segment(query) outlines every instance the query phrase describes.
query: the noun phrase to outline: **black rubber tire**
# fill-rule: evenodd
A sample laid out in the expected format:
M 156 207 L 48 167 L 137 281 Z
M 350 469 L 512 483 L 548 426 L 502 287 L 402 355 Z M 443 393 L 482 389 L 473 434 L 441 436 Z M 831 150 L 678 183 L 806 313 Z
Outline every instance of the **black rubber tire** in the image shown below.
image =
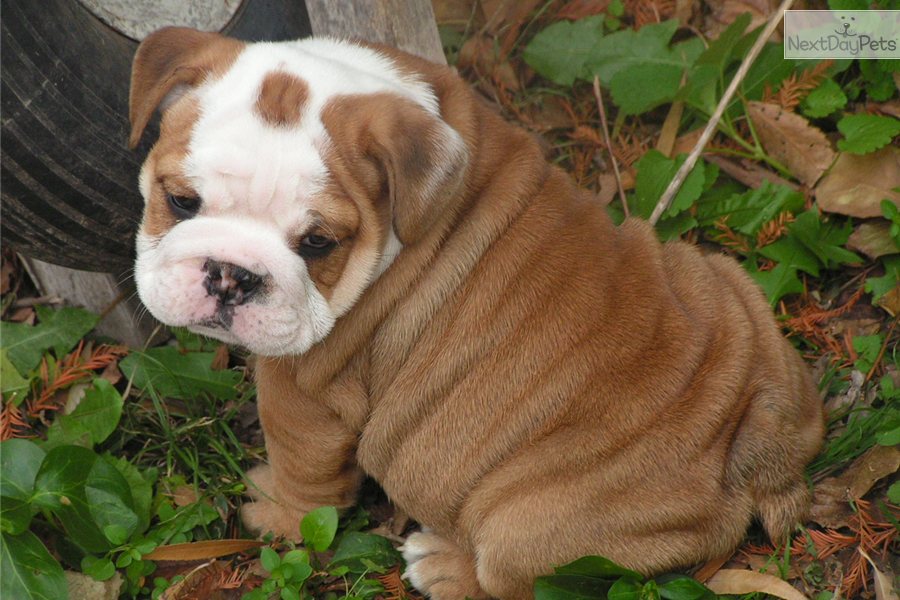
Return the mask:
M 127 149 L 128 128 L 127 107 L 130 66 L 137 43 L 109 28 L 75 0 L 1 0 L 2 49 L 2 117 L 0 179 L 3 242 L 30 257 L 73 268 L 105 272 L 121 272 L 130 268 L 133 257 L 134 236 L 143 206 L 136 184 L 140 165 L 157 133 L 157 123 L 153 123 L 136 151 Z M 223 32 L 249 41 L 294 39 L 311 34 L 305 6 L 297 0 L 246 0 Z

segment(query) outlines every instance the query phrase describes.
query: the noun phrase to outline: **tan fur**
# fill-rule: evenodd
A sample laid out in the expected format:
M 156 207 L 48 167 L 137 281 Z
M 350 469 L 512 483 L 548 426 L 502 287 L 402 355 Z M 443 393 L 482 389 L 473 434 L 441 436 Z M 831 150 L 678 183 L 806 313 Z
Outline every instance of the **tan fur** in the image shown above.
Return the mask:
M 160 123 L 160 139 L 154 146 L 145 163 L 146 175 L 150 179 L 152 192 L 146 203 L 142 226 L 145 233 L 158 238 L 176 224 L 177 220 L 168 205 L 167 194 L 186 197 L 196 197 L 196 192 L 183 174 L 183 162 L 186 156 L 192 127 L 199 117 L 199 110 L 196 100 L 185 98 L 168 109 Z
M 289 126 L 298 124 L 306 107 L 309 91 L 307 83 L 294 76 L 283 72 L 274 72 L 269 74 L 264 78 L 255 107 L 256 112 L 268 123 L 277 126 Z
M 303 355 L 258 360 L 259 407 L 270 462 L 249 475 L 262 490 L 243 511 L 247 526 L 296 538 L 301 514 L 318 505 L 350 506 L 364 473 L 375 478 L 399 508 L 433 531 L 416 538 L 433 553 L 417 567 L 432 598 L 530 598 L 532 578 L 585 554 L 599 554 L 646 573 L 686 566 L 735 548 L 755 514 L 778 541 L 803 516 L 809 499 L 801 473 L 820 446 L 823 430 L 821 403 L 803 361 L 780 334 L 762 294 L 736 262 L 678 242 L 661 245 L 649 224 L 633 219 L 616 228 L 593 196 L 576 188 L 568 176 L 545 161 L 535 140 L 495 115 L 451 71 L 393 50 L 381 49 L 406 69 L 423 77 L 436 89 L 443 118 L 465 139 L 467 154 L 437 195 L 416 173 L 431 171 L 440 152 L 421 135 L 436 126 L 421 110 L 397 98 L 359 97 L 336 101 L 322 116 L 335 147 L 328 158 L 333 192 L 342 194 L 359 209 L 359 230 L 383 240 L 391 224 L 406 246 L 389 269 L 369 287 L 324 341 Z
M 206 79 L 222 73 L 233 63 L 244 47 L 243 42 L 214 33 L 201 32 L 193 29 L 180 27 L 167 27 L 150 34 L 139 47 L 133 62 L 129 101 L 129 117 L 132 128 L 129 138 L 129 147 L 136 147 L 146 126 L 155 110 L 169 93 L 178 85 L 196 86 Z

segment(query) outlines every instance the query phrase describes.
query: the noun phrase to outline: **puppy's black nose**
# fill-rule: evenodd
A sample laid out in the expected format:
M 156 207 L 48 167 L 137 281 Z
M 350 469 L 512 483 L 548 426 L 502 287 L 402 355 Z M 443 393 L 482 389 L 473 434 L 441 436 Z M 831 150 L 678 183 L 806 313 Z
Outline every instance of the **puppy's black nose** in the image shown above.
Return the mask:
M 257 293 L 261 287 L 262 277 L 234 264 L 210 260 L 206 261 L 203 267 L 207 274 L 204 285 L 209 295 L 218 297 L 222 305 L 236 306 L 245 303 Z

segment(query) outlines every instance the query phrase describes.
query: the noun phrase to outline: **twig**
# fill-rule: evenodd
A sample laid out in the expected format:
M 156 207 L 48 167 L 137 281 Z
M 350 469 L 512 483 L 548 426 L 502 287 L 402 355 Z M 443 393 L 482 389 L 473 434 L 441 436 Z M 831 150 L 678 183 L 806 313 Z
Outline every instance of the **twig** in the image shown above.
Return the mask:
M 64 303 L 63 299 L 57 296 L 40 296 L 38 297 L 34 297 L 17 299 L 12 303 L 12 308 L 16 309 L 48 304 L 54 305 Z
M 865 378 L 865 383 L 871 380 L 883 358 L 886 350 L 888 346 L 895 327 L 897 326 L 899 320 L 895 319 L 891 325 L 887 333 L 886 333 L 884 341 L 877 356 Z
M 599 77 L 595 75 L 593 83 L 593 90 L 599 111 L 604 139 L 612 164 L 617 186 L 619 196 L 623 209 L 624 214 L 626 218 L 630 216 L 618 165 L 613 151 L 604 107 L 602 97 L 599 81 Z
M 714 133 L 725 111 L 738 87 L 768 39 L 783 17 L 785 11 L 792 5 L 794 0 L 783 0 L 777 11 L 773 14 L 766 26 L 746 56 L 725 92 L 693 150 L 678 171 L 661 197 L 649 219 L 650 224 L 655 225 L 661 216 L 667 209 L 686 178 L 695 165 L 702 152 Z

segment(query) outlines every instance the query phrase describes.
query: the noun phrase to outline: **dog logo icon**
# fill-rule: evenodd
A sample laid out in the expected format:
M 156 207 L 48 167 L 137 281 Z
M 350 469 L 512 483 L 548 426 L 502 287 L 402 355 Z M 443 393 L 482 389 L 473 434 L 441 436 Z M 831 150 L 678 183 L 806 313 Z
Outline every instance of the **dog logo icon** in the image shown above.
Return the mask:
M 851 23 L 847 20 L 848 18 L 847 16 L 841 16 L 842 26 L 840 29 L 836 29 L 835 32 L 843 37 L 853 37 L 858 36 L 856 32 L 851 31 Z M 849 21 L 855 21 L 855 17 L 851 16 L 849 17 Z

